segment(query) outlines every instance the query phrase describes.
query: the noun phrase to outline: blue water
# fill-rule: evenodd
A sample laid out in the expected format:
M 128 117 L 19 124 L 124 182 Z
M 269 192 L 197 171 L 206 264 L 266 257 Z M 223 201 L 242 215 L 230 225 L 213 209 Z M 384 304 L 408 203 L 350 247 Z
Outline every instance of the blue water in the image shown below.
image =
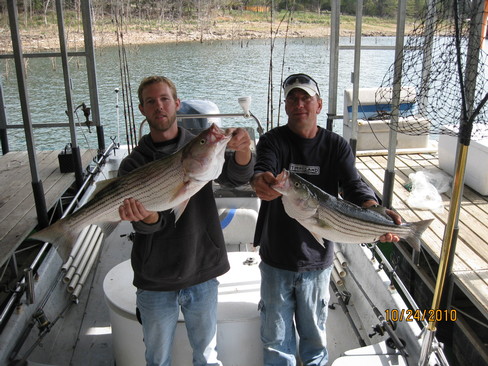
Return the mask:
M 138 110 L 137 88 L 141 79 L 147 75 L 158 74 L 167 76 L 176 82 L 180 99 L 208 99 L 216 103 L 222 113 L 241 113 L 237 98 L 249 95 L 252 99 L 250 111 L 265 125 L 268 117 L 268 85 L 270 61 L 270 40 L 247 40 L 243 41 L 226 41 L 179 43 L 156 45 L 126 46 L 135 119 L 137 124 L 144 119 Z M 31 116 L 33 123 L 68 123 L 63 79 L 60 59 L 31 58 L 27 60 L 27 82 Z M 110 143 L 110 137 L 118 138 L 119 130 L 121 143 L 125 143 L 125 130 L 122 98 L 121 91 L 115 92 L 116 88 L 122 89 L 119 65 L 118 47 L 106 47 L 96 50 L 96 59 L 101 121 L 105 131 L 106 143 Z M 283 75 L 300 72 L 310 74 L 318 81 L 324 101 L 324 107 L 319 118 L 319 124 L 325 127 L 327 110 L 329 59 L 329 38 L 287 39 Z M 386 72 L 394 60 L 394 51 L 362 50 L 361 63 L 360 87 L 376 87 L 380 85 Z M 12 60 L 0 60 L 1 81 L 4 94 L 8 124 L 23 124 L 16 81 L 14 64 Z M 280 102 L 280 85 L 285 41 L 281 39 L 275 41 L 273 57 L 273 123 L 286 123 L 286 116 Z M 71 140 L 68 128 L 37 128 L 33 130 L 37 150 L 52 150 L 61 149 Z M 70 58 L 70 69 L 72 77 L 74 108 L 84 102 L 89 107 L 89 99 L 84 58 Z M 341 50 L 338 93 L 338 114 L 342 114 L 343 90 L 352 87 L 351 78 L 354 54 L 352 50 Z M 97 148 L 95 130 L 79 127 L 77 131 L 77 142 L 81 148 Z M 8 134 L 10 150 L 22 150 L 26 148 L 23 129 L 9 129 Z M 394 37 L 372 37 L 363 39 L 363 44 L 394 45 Z M 255 126 L 253 119 L 223 119 L 223 126 Z M 342 38 L 340 44 L 353 45 L 354 38 Z M 81 123 L 85 119 L 80 109 L 76 115 Z

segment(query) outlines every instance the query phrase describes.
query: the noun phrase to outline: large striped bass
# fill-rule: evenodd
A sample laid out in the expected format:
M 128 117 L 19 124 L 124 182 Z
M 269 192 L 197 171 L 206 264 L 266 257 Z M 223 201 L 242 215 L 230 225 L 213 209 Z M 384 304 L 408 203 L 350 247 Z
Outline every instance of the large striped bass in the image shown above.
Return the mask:
M 99 225 L 106 238 L 120 221 L 118 208 L 126 198 L 133 198 L 140 201 L 148 211 L 161 211 L 172 209 L 177 221 L 183 212 L 189 199 L 210 181 L 215 179 L 221 174 L 224 162 L 226 145 L 233 135 L 227 135 L 214 124 L 194 138 L 180 150 L 171 155 L 147 164 L 123 176 L 99 182 L 96 187 L 91 199 L 78 210 L 37 233 L 32 234 L 30 238 L 49 242 L 56 246 L 62 258 L 67 257 L 71 248 L 84 227 L 90 224 Z
M 388 215 L 371 209 L 365 209 L 344 200 L 339 199 L 325 192 L 296 174 L 284 169 L 277 177 L 278 183 L 271 188 L 284 195 L 281 197 L 286 213 L 291 217 L 295 219 L 311 233 L 319 243 L 323 245 L 323 238 L 340 243 L 371 243 L 377 241 L 379 237 L 387 233 L 392 233 L 407 241 L 416 251 L 420 251 L 420 238 L 433 219 L 396 225 Z

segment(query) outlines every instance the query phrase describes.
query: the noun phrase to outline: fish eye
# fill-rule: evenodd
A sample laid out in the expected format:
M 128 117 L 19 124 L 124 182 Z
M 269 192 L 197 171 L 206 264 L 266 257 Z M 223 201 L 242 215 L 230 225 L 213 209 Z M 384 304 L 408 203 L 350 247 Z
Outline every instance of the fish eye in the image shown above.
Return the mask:
M 203 145 L 206 143 L 206 139 L 202 138 L 200 141 L 200 144 Z
M 299 182 L 295 182 L 295 186 L 296 188 L 300 188 L 300 186 L 301 186 Z

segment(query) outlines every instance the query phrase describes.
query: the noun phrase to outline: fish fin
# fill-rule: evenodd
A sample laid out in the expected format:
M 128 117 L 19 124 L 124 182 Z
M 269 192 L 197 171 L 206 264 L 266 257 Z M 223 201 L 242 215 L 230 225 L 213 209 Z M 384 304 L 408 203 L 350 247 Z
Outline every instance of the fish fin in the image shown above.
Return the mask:
M 30 235 L 29 238 L 51 243 L 57 250 L 62 259 L 65 260 L 68 258 L 71 251 L 75 243 L 77 238 L 84 227 L 68 228 L 65 219 L 61 219 L 56 222 L 48 227 L 41 230 Z
M 118 221 L 110 221 L 100 222 L 95 225 L 99 226 L 102 231 L 104 235 L 104 239 L 108 238 L 109 235 L 114 231 L 121 221 L 120 220 Z
M 373 211 L 388 219 L 388 220 L 392 220 L 392 219 L 386 212 L 387 208 L 383 206 L 375 206 L 377 207 L 372 206 L 366 209 L 372 211 Z
M 189 199 L 187 199 L 177 206 L 172 210 L 175 216 L 175 224 L 184 212 L 189 201 Z
M 175 201 L 180 195 L 184 195 L 188 188 L 189 188 L 190 182 L 191 181 L 188 181 L 180 183 L 174 190 L 171 199 L 171 201 Z
M 116 178 L 107 179 L 100 181 L 99 181 L 95 183 L 95 188 L 88 198 L 86 202 L 88 202 L 92 199 L 102 190 L 114 181 L 119 179 L 119 177 L 114 177 Z
M 429 220 L 424 220 L 416 222 L 414 222 L 410 224 L 412 228 L 412 234 L 406 238 L 405 239 L 410 246 L 416 251 L 420 251 L 421 245 L 420 239 L 422 234 L 428 227 L 431 223 L 432 223 L 433 219 L 427 219 Z

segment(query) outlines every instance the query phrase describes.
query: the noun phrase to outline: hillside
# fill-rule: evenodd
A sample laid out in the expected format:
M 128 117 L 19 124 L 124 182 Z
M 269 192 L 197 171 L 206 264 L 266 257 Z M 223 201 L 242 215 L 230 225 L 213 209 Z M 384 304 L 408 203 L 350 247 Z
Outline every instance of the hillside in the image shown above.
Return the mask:
M 123 40 L 125 45 L 155 43 L 196 41 L 201 42 L 220 40 L 238 40 L 264 38 L 270 38 L 270 23 L 266 21 L 249 20 L 245 17 L 231 17 L 220 17 L 194 22 L 166 22 L 162 24 L 140 23 L 123 26 L 122 37 L 117 40 L 116 26 L 110 20 L 99 20 L 94 26 L 93 32 L 95 47 L 100 47 L 116 45 Z M 330 15 L 324 15 L 319 18 L 307 19 L 293 20 L 290 24 L 284 23 L 280 24 L 277 20 L 273 24 L 273 34 L 279 37 L 323 37 L 330 34 Z M 20 32 L 24 52 L 36 52 L 59 49 L 56 23 L 46 25 L 38 22 L 35 27 L 23 27 Z M 394 21 L 369 17 L 363 19 L 363 36 L 389 36 L 394 35 L 396 28 Z M 67 31 L 68 46 L 70 50 L 75 50 L 83 47 L 83 34 L 80 26 L 67 26 Z M 5 20 L 0 23 L 0 53 L 12 53 L 10 30 Z M 341 36 L 354 36 L 354 17 L 342 17 L 341 22 Z

